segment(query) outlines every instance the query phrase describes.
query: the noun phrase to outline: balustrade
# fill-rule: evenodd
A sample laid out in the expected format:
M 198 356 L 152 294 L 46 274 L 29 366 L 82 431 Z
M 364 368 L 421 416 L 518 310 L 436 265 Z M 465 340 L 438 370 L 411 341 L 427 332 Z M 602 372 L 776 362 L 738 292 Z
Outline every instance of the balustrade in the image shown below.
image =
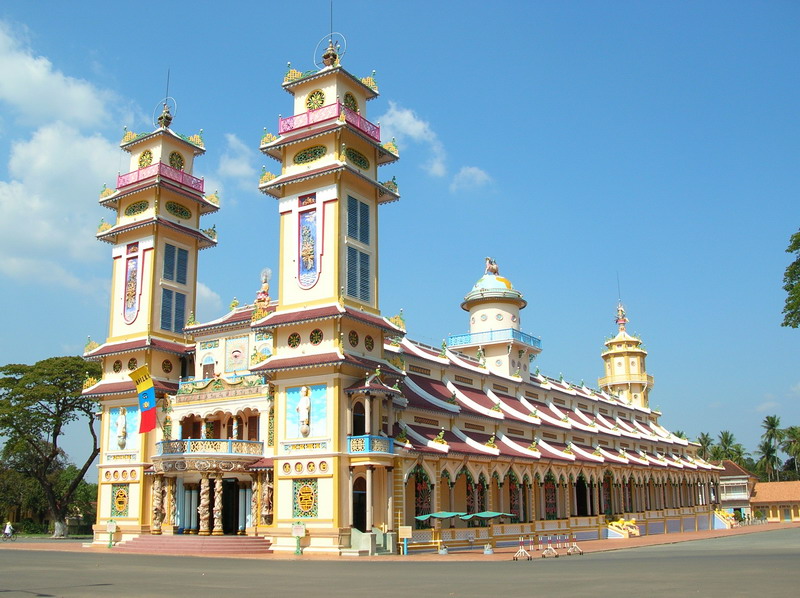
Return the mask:
M 380 127 L 372 123 L 358 113 L 346 107 L 342 103 L 337 102 L 326 106 L 288 117 L 279 119 L 278 130 L 280 134 L 288 133 L 299 128 L 337 118 L 343 113 L 346 122 L 363 132 L 376 141 L 380 142 Z
M 263 441 L 249 441 L 233 439 L 186 439 L 162 441 L 157 443 L 159 456 L 189 454 L 217 454 L 240 455 L 252 455 L 257 456 L 263 454 Z
M 117 182 L 117 189 L 121 190 L 124 187 L 143 180 L 159 175 L 188 187 L 203 194 L 204 188 L 204 183 L 203 179 L 197 178 L 181 170 L 172 167 L 166 164 L 160 162 L 122 175 L 118 175 Z
M 381 436 L 363 435 L 361 436 L 352 436 L 348 438 L 348 453 L 352 454 L 361 453 L 380 453 L 393 454 L 393 439 Z

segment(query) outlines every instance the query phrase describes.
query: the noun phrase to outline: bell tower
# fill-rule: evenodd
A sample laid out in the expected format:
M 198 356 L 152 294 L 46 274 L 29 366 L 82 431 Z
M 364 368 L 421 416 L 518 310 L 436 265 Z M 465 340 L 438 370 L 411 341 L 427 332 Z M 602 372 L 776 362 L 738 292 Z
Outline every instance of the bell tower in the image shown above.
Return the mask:
M 267 133 L 262 140 L 261 151 L 281 163 L 281 174 L 277 176 L 264 170 L 258 188 L 279 201 L 280 237 L 279 310 L 290 310 L 339 301 L 346 305 L 375 314 L 379 313 L 378 280 L 378 206 L 400 199 L 395 181 L 378 182 L 378 168 L 399 159 L 395 143 L 380 144 L 380 127 L 367 119 L 367 103 L 379 96 L 374 76 L 357 78 L 341 67 L 339 50 L 331 39 L 318 70 L 302 73 L 289 66 L 282 87 L 293 96 L 293 115 L 279 118 L 277 138 Z
M 601 354 L 605 365 L 605 376 L 598 379 L 599 387 L 607 392 L 618 396 L 627 403 L 637 407 L 649 408 L 649 392 L 654 383 L 654 378 L 646 373 L 645 360 L 648 352 L 643 348 L 641 339 L 626 333 L 626 325 L 628 321 L 623 304 L 618 302 L 616 322 L 618 329 L 617 335 L 605 342 L 606 350 Z

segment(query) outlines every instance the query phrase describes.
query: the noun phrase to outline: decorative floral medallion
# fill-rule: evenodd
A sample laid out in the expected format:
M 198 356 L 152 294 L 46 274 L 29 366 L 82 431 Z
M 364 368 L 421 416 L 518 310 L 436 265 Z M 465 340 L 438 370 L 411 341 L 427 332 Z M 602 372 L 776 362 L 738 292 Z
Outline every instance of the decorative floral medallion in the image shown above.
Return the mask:
M 324 336 L 321 329 L 314 329 L 310 335 L 310 343 L 315 346 L 319 345 L 322 341 Z
M 326 461 L 321 461 L 319 464 L 319 470 L 324 473 L 328 471 L 328 465 Z
M 167 359 L 166 359 L 162 361 L 162 371 L 165 373 L 169 374 L 173 369 L 173 365 L 171 361 Z
M 121 360 L 115 360 L 112 367 L 114 373 L 117 373 L 121 372 L 122 368 L 122 364 Z
M 372 336 L 368 335 L 366 335 L 364 340 L 365 342 L 365 347 L 368 351 L 372 351 L 374 348 L 374 340 Z
M 176 151 L 172 151 L 169 156 L 169 165 L 174 168 L 178 170 L 183 170 L 185 165 L 184 159 L 182 155 Z
M 170 201 L 166 201 L 166 211 L 178 218 L 187 220 L 191 219 L 192 215 L 191 211 L 183 205 L 176 202 Z
M 291 471 L 291 465 L 288 463 L 284 463 L 282 467 L 282 469 L 285 474 L 289 474 Z
M 295 462 L 294 468 L 295 472 L 300 473 L 303 471 L 303 464 L 299 462 L 297 462 L 296 464 Z
M 348 160 L 349 160 L 359 168 L 362 169 L 370 169 L 370 163 L 366 156 L 356 150 L 349 147 L 345 149 L 345 154 Z
M 350 330 L 348 337 L 349 344 L 350 342 L 351 347 L 355 347 L 357 346 L 359 341 L 359 337 L 358 333 L 354 330 Z
M 327 153 L 327 148 L 323 145 L 317 145 L 302 150 L 295 154 L 293 161 L 297 165 L 311 162 L 321 158 Z
M 352 93 L 349 92 L 345 93 L 343 103 L 345 107 L 355 112 L 358 112 L 358 104 L 356 99 Z
M 130 358 L 127 364 L 128 370 L 135 370 L 138 366 L 138 362 L 136 358 Z
M 288 343 L 289 347 L 293 348 L 297 348 L 300 344 L 301 342 L 301 338 L 299 334 L 297 333 L 291 333 L 288 338 Z
M 309 110 L 313 110 L 319 108 L 323 106 L 325 102 L 325 93 L 321 90 L 315 90 L 309 94 L 306 100 L 306 108 Z
M 316 466 L 314 462 L 311 462 L 307 463 L 307 469 L 309 473 L 314 473 L 316 469 Z
M 140 214 L 144 212 L 148 209 L 149 205 L 149 201 L 141 200 L 143 201 L 138 201 L 131 204 L 126 208 L 124 212 L 125 216 L 134 216 Z
M 138 165 L 140 169 L 151 165 L 153 161 L 153 153 L 149 150 L 144 150 L 139 156 L 138 161 Z

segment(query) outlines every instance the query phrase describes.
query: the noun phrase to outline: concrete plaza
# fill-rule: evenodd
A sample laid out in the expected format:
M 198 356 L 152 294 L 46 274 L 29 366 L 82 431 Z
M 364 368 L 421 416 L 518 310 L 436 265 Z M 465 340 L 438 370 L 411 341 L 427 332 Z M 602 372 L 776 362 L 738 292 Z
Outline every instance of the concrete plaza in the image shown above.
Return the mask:
M 0 550 L 0 593 L 4 596 L 162 596 L 166 595 L 279 597 L 293 595 L 365 597 L 375 595 L 413 597 L 532 596 L 536 595 L 569 596 L 751 596 L 764 592 L 776 597 L 796 595 L 796 569 L 800 548 L 800 525 L 773 525 L 733 531 L 718 536 L 683 534 L 618 541 L 604 549 L 599 542 L 585 543 L 586 555 L 513 562 L 511 556 L 515 550 L 502 549 L 490 558 L 478 553 L 361 559 L 329 559 L 271 555 L 248 558 L 190 557 L 120 554 L 98 548 L 82 549 L 78 543 L 5 543 Z

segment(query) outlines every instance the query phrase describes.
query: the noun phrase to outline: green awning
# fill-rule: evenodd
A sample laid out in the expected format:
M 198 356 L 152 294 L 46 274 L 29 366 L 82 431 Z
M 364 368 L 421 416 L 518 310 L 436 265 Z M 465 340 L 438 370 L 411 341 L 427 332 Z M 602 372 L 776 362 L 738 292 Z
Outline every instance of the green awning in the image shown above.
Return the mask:
M 417 516 L 414 518 L 420 521 L 426 521 L 431 518 L 441 519 L 445 519 L 455 517 L 460 517 L 466 515 L 466 513 L 460 512 L 436 512 L 428 514 Z
M 463 520 L 469 520 L 473 518 L 488 519 L 499 517 L 516 517 L 516 515 L 507 513 L 487 511 L 482 511 L 484 512 L 480 512 L 461 516 L 460 518 Z

